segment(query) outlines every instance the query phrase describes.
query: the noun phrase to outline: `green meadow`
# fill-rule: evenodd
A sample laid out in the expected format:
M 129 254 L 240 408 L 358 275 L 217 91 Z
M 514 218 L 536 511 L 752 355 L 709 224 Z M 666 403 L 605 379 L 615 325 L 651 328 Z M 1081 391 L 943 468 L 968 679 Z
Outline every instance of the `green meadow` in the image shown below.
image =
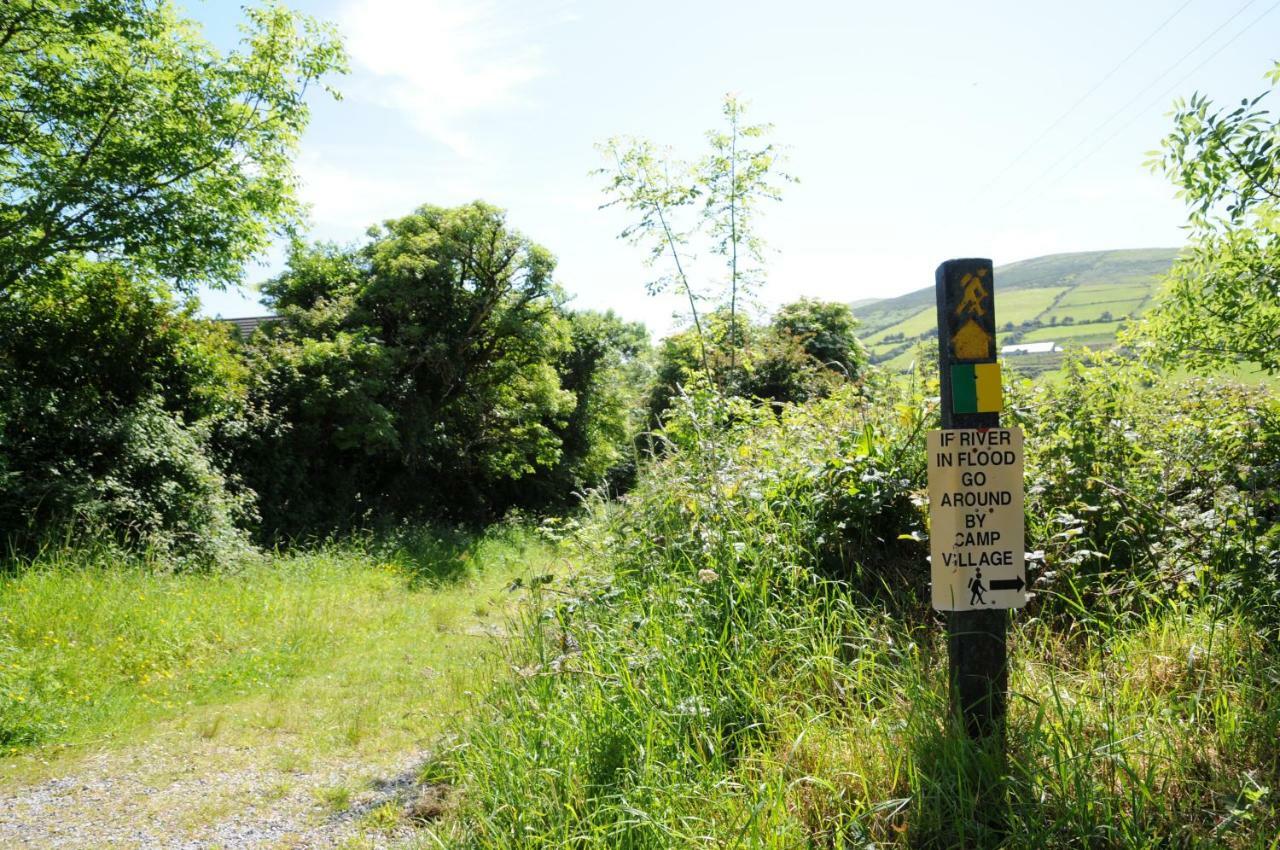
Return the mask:
M 1099 351 L 1113 346 L 1124 318 L 1138 318 L 1149 307 L 1178 251 L 1170 249 L 1137 249 L 1052 255 L 996 267 L 998 345 L 1052 341 L 1065 347 L 1082 345 Z M 860 303 L 853 309 L 862 324 L 861 337 L 874 362 L 891 372 L 906 371 L 915 359 L 915 346 L 936 339 L 936 311 L 932 286 L 897 297 Z M 1012 361 L 1033 374 L 1056 370 L 1061 363 L 1061 356 L 1039 357 Z
M 521 528 L 497 528 L 481 536 L 423 530 L 392 541 L 354 540 L 293 554 L 266 555 L 214 572 L 174 573 L 165 562 L 82 550 L 53 550 L 11 567 L 0 582 L 0 739 L 9 758 L 2 769 L 8 779 L 43 774 L 51 754 L 71 760 L 89 753 L 125 747 L 171 725 L 205 739 L 249 741 L 260 735 L 293 736 L 306 743 L 293 754 L 300 759 L 352 747 L 401 747 L 440 735 L 443 720 L 464 709 L 463 692 L 487 681 L 476 666 L 488 664 L 487 630 L 502 631 L 515 599 L 508 585 L 550 569 L 551 552 Z

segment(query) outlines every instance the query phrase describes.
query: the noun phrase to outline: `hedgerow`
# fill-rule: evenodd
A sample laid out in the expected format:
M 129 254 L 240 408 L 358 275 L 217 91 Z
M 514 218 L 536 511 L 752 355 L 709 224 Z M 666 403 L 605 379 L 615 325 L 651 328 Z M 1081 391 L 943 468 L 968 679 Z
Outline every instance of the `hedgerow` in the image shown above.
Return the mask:
M 996 846 L 1016 835 L 1023 846 L 1149 847 L 1155 836 L 1178 836 L 1178 846 L 1256 846 L 1280 827 L 1280 813 L 1269 791 L 1280 778 L 1280 703 L 1268 682 L 1280 669 L 1265 633 L 1276 591 L 1274 565 L 1274 401 L 1239 387 L 1168 381 L 1118 360 L 1075 365 L 1059 386 L 1012 389 L 1010 419 L 1027 430 L 1028 535 L 1037 598 L 1014 618 L 1008 760 L 993 759 L 947 720 L 945 633 L 926 600 L 923 433 L 936 422 L 936 387 L 870 380 L 818 402 L 775 410 L 694 386 L 679 398 L 659 438 L 668 448 L 619 504 L 595 503 L 577 527 L 556 526 L 577 569 L 542 586 L 509 658 L 515 675 L 480 702 L 461 743 L 428 768 L 429 777 L 461 786 L 463 803 L 453 832 L 461 846 L 632 847 L 715 846 Z

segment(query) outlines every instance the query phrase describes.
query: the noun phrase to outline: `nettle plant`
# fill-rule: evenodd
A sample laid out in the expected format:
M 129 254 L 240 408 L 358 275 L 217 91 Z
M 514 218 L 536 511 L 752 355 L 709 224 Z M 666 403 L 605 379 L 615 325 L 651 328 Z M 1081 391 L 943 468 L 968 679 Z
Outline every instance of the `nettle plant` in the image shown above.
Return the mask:
M 911 403 L 905 390 L 895 397 L 886 389 L 847 383 L 826 399 L 780 409 L 721 394 L 696 377 L 673 405 L 661 437 L 669 448 L 665 457 L 655 462 L 613 515 L 621 530 L 611 537 L 621 548 L 607 558 L 641 574 L 678 572 L 691 579 L 703 568 L 728 576 L 771 574 L 779 581 L 790 581 L 773 567 L 786 564 L 804 571 L 846 579 L 868 593 L 920 589 L 922 579 L 905 577 L 919 572 L 921 515 L 913 496 L 923 485 L 923 435 L 931 420 L 929 407 Z M 633 548 L 631 541 L 662 539 L 659 548 Z

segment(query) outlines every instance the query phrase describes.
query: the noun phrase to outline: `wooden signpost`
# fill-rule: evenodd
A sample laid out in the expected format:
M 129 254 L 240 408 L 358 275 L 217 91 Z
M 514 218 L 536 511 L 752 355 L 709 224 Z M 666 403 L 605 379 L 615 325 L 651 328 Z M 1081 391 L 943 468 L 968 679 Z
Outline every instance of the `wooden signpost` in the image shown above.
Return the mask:
M 932 604 L 947 614 L 951 700 L 971 737 L 984 738 L 1002 731 L 1007 699 L 1008 671 L 1006 639 L 1007 609 L 1026 604 L 1021 431 L 1000 428 L 1002 394 L 997 352 L 992 263 L 985 259 L 957 259 L 942 263 L 936 271 L 942 430 L 928 434 L 931 543 Z

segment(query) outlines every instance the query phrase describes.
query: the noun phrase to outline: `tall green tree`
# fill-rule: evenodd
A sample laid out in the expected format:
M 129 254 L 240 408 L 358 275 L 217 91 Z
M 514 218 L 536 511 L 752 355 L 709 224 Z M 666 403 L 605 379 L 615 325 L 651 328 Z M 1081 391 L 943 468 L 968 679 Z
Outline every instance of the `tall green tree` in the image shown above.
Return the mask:
M 647 140 L 616 136 L 599 146 L 607 164 L 596 172 L 605 178 L 606 207 L 619 207 L 633 217 L 620 236 L 647 249 L 649 264 L 661 271 L 647 286 L 652 295 L 677 285 L 685 297 L 703 370 L 710 376 L 714 373 L 708 348 L 712 341 L 704 320 L 705 312 L 723 310 L 728 314 L 728 335 L 719 341 L 733 366 L 746 339 L 737 329 L 742 300 L 764 281 L 764 241 L 758 230 L 758 218 L 765 203 L 781 201 L 781 184 L 794 179 L 778 170 L 783 160 L 781 149 L 766 140 L 773 125 L 746 123 L 746 105 L 731 93 L 722 104 L 723 128 L 706 133 L 710 152 L 696 161 L 683 160 Z M 726 276 L 718 281 L 696 257 L 707 254 L 722 258 Z
M 295 244 L 286 272 L 263 288 L 284 319 L 253 339 L 249 355 L 256 434 L 241 462 L 262 499 L 264 527 L 288 535 L 360 524 L 375 517 L 484 518 L 513 505 L 540 506 L 564 497 L 571 489 L 593 483 L 619 460 L 627 418 L 617 382 L 621 367 L 643 347 L 643 332 L 610 316 L 566 315 L 553 279 L 555 260 L 547 250 L 508 225 L 502 210 L 477 202 L 454 208 L 426 206 L 374 229 L 369 244 L 351 248 Z
M 814 299 L 804 298 L 781 306 L 774 317 L 772 324 L 775 331 L 795 340 L 809 357 L 819 366 L 842 373 L 846 378 L 857 378 L 867 365 L 868 356 L 857 336 L 858 321 L 848 304 L 841 302 L 826 302 Z
M 299 220 L 291 158 L 309 115 L 306 93 L 346 63 L 340 43 L 331 28 L 272 3 L 247 10 L 240 48 L 222 55 L 166 0 L 8 0 L 0 5 L 0 296 L 84 253 L 157 275 L 188 291 L 200 284 L 220 285 L 240 281 L 245 261 L 264 249 L 270 234 L 289 231 Z
M 1267 74 L 1271 89 L 1229 108 L 1217 108 L 1208 97 L 1198 94 L 1176 105 L 1173 130 L 1163 141 L 1162 151 L 1150 163 L 1171 178 L 1189 209 L 1190 246 L 1173 267 L 1165 289 L 1142 331 L 1154 354 L 1163 361 L 1203 369 L 1247 361 L 1273 373 L 1280 370 L 1280 117 L 1261 106 L 1263 101 L 1280 83 L 1280 62 Z
M 574 396 L 573 407 L 556 430 L 562 446 L 559 463 L 537 476 L 531 484 L 541 491 L 535 496 L 536 504 L 563 504 L 582 490 L 604 486 L 616 491 L 629 486 L 636 473 L 633 440 L 644 424 L 641 418 L 643 392 L 651 379 L 646 356 L 649 349 L 649 335 L 643 324 L 625 321 L 612 312 L 579 311 L 563 313 L 570 329 L 569 343 L 556 365 L 562 388 Z
M 733 318 L 727 308 L 707 314 L 705 323 L 712 350 L 711 368 L 714 382 L 727 393 L 778 403 L 799 403 L 826 396 L 841 384 L 861 376 L 867 363 L 867 354 L 856 336 L 857 322 L 847 304 L 803 299 L 781 306 L 769 324 L 752 323 L 742 313 Z M 700 371 L 697 358 L 698 342 L 692 329 L 666 337 L 656 349 L 654 377 L 646 400 L 650 426 L 658 426 L 684 385 Z M 731 335 L 745 342 L 741 357 L 731 361 L 727 341 Z

